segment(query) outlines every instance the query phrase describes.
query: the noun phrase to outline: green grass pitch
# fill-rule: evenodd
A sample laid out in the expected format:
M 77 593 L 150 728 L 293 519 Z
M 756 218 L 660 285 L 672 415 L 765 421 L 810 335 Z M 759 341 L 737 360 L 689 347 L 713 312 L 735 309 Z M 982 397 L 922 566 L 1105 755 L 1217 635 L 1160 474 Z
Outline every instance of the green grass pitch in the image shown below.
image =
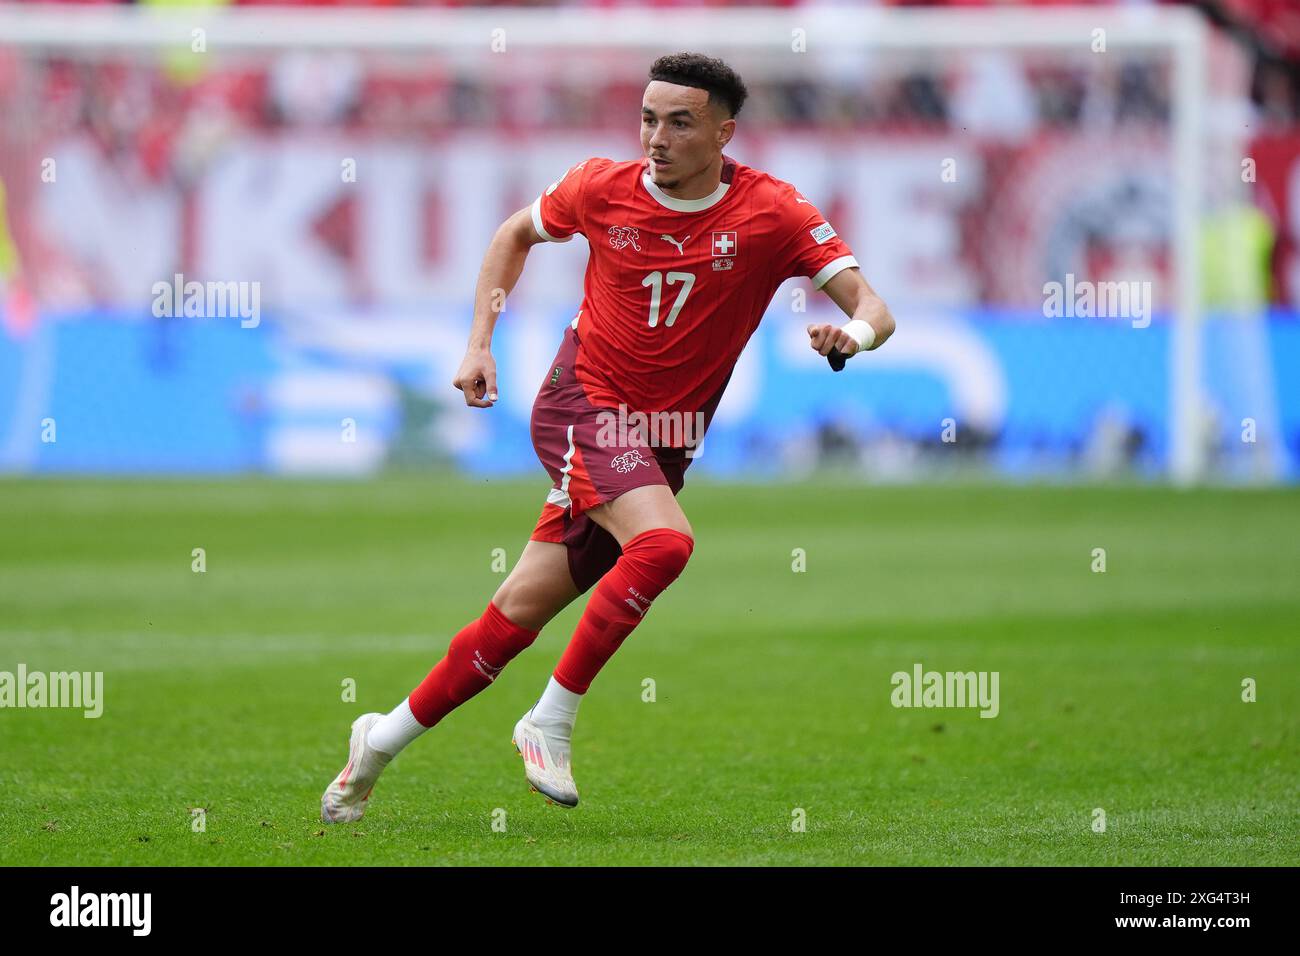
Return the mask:
M 938 486 L 862 488 L 835 482 L 737 487 L 693 481 L 681 496 L 698 538 L 691 563 L 592 686 L 573 740 L 581 806 L 566 812 L 529 793 L 509 738 L 515 720 L 535 699 L 571 633 L 584 601 L 574 602 L 492 686 L 414 744 L 389 767 L 361 824 L 322 826 L 318 796 L 345 759 L 349 723 L 360 712 L 391 709 L 443 654 L 453 632 L 482 611 L 497 584 L 492 549 L 516 559 L 538 512 L 546 484 L 435 477 L 358 482 L 0 481 L 0 669 L 104 671 L 104 708 L 99 720 L 68 710 L 0 709 L 0 865 L 821 864 L 1271 865 L 1300 863 L 1300 493 L 1294 490 L 1173 491 L 1164 487 Z M 920 663 L 929 671 L 998 671 L 1001 713 L 892 707 L 891 675 Z M 1106 573 L 1093 573 L 1093 548 L 1106 549 Z M 206 572 L 191 570 L 193 548 L 205 548 Z M 1257 701 L 1243 702 L 1243 679 L 1257 681 Z M 205 808 L 206 830 L 193 831 L 194 807 Z M 341 699 L 347 678 L 358 688 L 354 704 Z M 806 571 L 793 571 L 795 548 L 806 553 Z

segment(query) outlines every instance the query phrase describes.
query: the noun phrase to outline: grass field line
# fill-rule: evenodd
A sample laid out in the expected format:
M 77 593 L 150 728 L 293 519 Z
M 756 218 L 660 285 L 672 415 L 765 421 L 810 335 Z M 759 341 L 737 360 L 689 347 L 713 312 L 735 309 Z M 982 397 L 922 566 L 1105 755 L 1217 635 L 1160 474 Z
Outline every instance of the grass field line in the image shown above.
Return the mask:
M 87 633 L 79 630 L 41 631 L 0 631 L 0 669 L 10 669 L 20 656 L 29 669 L 85 669 L 76 657 L 100 663 L 111 655 L 124 655 L 110 664 L 115 671 L 142 671 L 200 669 L 243 661 L 265 664 L 267 655 L 281 655 L 296 659 L 308 655 L 353 657 L 357 668 L 390 656 L 424 655 L 431 664 L 443 653 L 452 633 L 361 634 L 328 636 L 286 633 L 218 632 L 201 636 L 131 631 Z M 1202 643 L 1171 646 L 1157 639 L 1147 646 L 1129 641 L 1111 646 L 1073 644 L 1047 640 L 1037 645 L 981 639 L 919 641 L 870 635 L 853 645 L 844 644 L 829 651 L 820 643 L 814 653 L 850 660 L 888 661 L 907 671 L 914 662 L 941 661 L 951 665 L 965 657 L 985 665 L 1003 658 L 1012 669 L 1028 661 L 1103 663 L 1109 662 L 1186 664 L 1229 663 L 1238 665 L 1288 662 L 1300 666 L 1300 647 L 1222 646 Z M 754 659 L 806 658 L 811 650 L 805 641 L 765 638 L 752 647 Z M 697 641 L 653 639 L 644 642 L 658 664 L 676 658 L 694 658 L 700 650 Z M 531 651 L 559 652 L 567 641 L 567 636 L 557 634 Z
M 227 664 L 241 659 L 263 664 L 267 655 L 284 655 L 299 659 L 304 655 L 351 655 L 359 662 L 387 653 L 426 653 L 431 661 L 445 650 L 450 634 L 440 638 L 426 634 L 380 635 L 357 635 L 340 638 L 290 634 L 270 635 L 246 633 L 207 635 L 200 644 L 193 636 L 183 637 L 162 633 L 134 632 L 88 634 L 82 631 L 40 632 L 0 631 L 0 654 L 23 642 L 40 657 L 70 652 L 92 660 L 101 660 L 108 654 L 151 654 L 148 658 L 128 657 L 112 663 L 113 670 L 145 671 L 193 668 L 211 670 L 214 663 Z M 75 660 L 63 660 L 46 669 L 76 669 L 79 665 Z M 24 661 L 31 671 L 37 669 L 31 656 Z M 0 656 L 0 670 L 12 665 Z
M 873 633 L 888 627 L 952 629 L 961 626 L 976 628 L 992 622 L 1040 621 L 1073 624 L 1095 621 L 1100 627 L 1125 616 L 1198 615 L 1213 620 L 1215 625 L 1267 611 L 1290 613 L 1292 598 L 1280 581 L 1248 580 L 1220 590 L 1213 587 L 1185 588 L 1171 582 L 1097 582 L 1072 591 L 1064 586 L 1048 588 L 1042 580 L 1033 591 L 1006 585 L 975 590 L 956 590 L 924 605 L 909 604 L 886 592 L 880 602 L 834 603 L 835 582 L 800 591 L 796 599 L 810 631 L 861 627 Z M 295 577 L 284 572 L 278 586 L 250 574 L 242 578 L 257 586 L 241 587 L 239 581 L 215 582 L 198 598 L 193 590 L 151 597 L 141 593 L 144 581 L 105 583 L 100 587 L 37 591 L 37 582 L 22 590 L 14 579 L 0 589 L 0 608 L 18 608 L 28 629 L 33 621 L 83 610 L 82 605 L 99 604 L 99 617 L 151 619 L 190 607 L 190 619 L 222 618 L 226 605 L 240 601 L 242 615 L 285 616 L 285 599 L 294 596 Z M 769 583 L 754 583 L 752 596 L 732 590 L 703 608 L 695 604 L 711 591 L 704 567 L 699 569 L 695 580 L 682 579 L 656 610 L 654 621 L 701 632 L 721 626 L 759 626 L 767 614 L 790 610 L 792 597 L 777 602 Z M 484 581 L 482 602 L 458 595 L 452 600 L 419 591 L 417 586 L 371 589 L 372 595 L 392 595 L 388 607 L 408 612 L 407 620 L 429 619 L 429 611 L 462 606 L 466 622 L 479 613 L 497 582 Z M 352 611 L 350 592 L 334 595 L 305 594 L 294 608 L 310 622 L 310 615 Z M 564 614 L 579 613 L 586 601 L 580 597 Z M 698 610 L 683 610 L 694 603 Z

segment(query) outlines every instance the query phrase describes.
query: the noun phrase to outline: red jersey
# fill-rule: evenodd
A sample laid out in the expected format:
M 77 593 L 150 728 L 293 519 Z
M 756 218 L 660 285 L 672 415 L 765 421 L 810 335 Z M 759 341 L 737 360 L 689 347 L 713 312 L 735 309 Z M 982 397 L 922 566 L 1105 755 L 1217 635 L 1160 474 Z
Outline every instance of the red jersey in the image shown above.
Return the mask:
M 574 370 L 592 404 L 612 408 L 624 403 L 631 412 L 695 414 L 723 389 L 738 359 L 780 284 L 794 276 L 810 277 L 817 289 L 841 270 L 859 265 L 848 247 L 817 210 L 789 184 L 724 156 L 720 186 L 708 197 L 691 200 L 671 198 L 653 183 L 646 159 L 620 162 L 594 157 L 576 165 L 533 202 L 532 219 L 538 234 L 551 241 L 568 241 L 576 232 L 585 235 L 590 246 L 582 306 L 574 325 L 581 343 Z

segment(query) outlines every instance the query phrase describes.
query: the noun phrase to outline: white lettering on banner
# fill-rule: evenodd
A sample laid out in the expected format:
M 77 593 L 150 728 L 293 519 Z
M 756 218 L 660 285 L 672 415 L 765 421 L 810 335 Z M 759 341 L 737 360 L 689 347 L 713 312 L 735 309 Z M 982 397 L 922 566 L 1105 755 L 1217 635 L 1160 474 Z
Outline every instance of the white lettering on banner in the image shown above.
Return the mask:
M 506 215 L 532 201 L 588 155 L 623 156 L 625 147 L 601 134 L 555 142 L 516 143 L 508 150 L 485 148 L 499 140 L 491 135 L 461 134 L 428 146 L 369 136 L 288 132 L 272 137 L 247 132 L 200 172 L 194 190 L 194 262 L 177 263 L 176 250 L 183 247 L 180 192 L 173 181 L 110 187 L 122 175 L 112 159 L 73 140 L 58 149 L 59 188 L 37 191 L 33 208 L 56 261 L 71 263 L 68 275 L 93 275 L 102 300 L 124 305 L 142 302 L 152 282 L 180 270 L 201 280 L 261 281 L 265 310 L 346 307 L 362 301 L 379 306 L 469 301 L 485 247 Z M 816 155 L 807 146 L 781 139 L 756 139 L 750 163 L 796 185 L 798 195 L 829 215 L 875 286 L 890 289 L 890 302 L 958 306 L 978 298 L 981 263 L 963 246 L 960 216 L 992 189 L 980 153 L 940 136 L 937 146 L 850 141 L 832 156 Z M 510 306 L 578 308 L 588 250 L 577 242 L 538 250 L 546 266 L 524 271 Z M 714 259 L 747 255 L 734 231 L 706 238 Z M 1032 308 L 1048 275 L 1028 276 L 1043 265 L 1022 256 L 1024 303 Z M 957 182 L 940 183 L 929 160 L 939 148 L 963 170 Z M 355 182 L 341 182 L 336 162 L 319 162 L 322 154 L 351 157 L 367 172 Z M 1051 149 L 1015 161 L 1051 170 Z M 1019 225 L 1039 237 L 1053 227 L 1050 221 L 1026 220 Z M 1028 212 L 994 203 L 1012 221 Z M 73 283 L 67 301 L 92 294 Z

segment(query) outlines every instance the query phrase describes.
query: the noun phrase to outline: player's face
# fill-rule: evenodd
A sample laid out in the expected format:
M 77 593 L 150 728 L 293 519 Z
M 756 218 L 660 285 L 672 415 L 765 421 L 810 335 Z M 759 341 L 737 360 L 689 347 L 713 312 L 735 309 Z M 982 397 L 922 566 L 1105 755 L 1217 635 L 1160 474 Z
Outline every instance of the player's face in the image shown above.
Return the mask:
M 643 99 L 641 139 L 644 154 L 649 158 L 654 183 L 664 190 L 689 189 L 697 178 L 705 178 L 715 166 L 720 168 L 720 156 L 734 129 L 735 120 L 725 117 L 724 111 L 710 105 L 707 90 L 653 80 L 647 87 Z

